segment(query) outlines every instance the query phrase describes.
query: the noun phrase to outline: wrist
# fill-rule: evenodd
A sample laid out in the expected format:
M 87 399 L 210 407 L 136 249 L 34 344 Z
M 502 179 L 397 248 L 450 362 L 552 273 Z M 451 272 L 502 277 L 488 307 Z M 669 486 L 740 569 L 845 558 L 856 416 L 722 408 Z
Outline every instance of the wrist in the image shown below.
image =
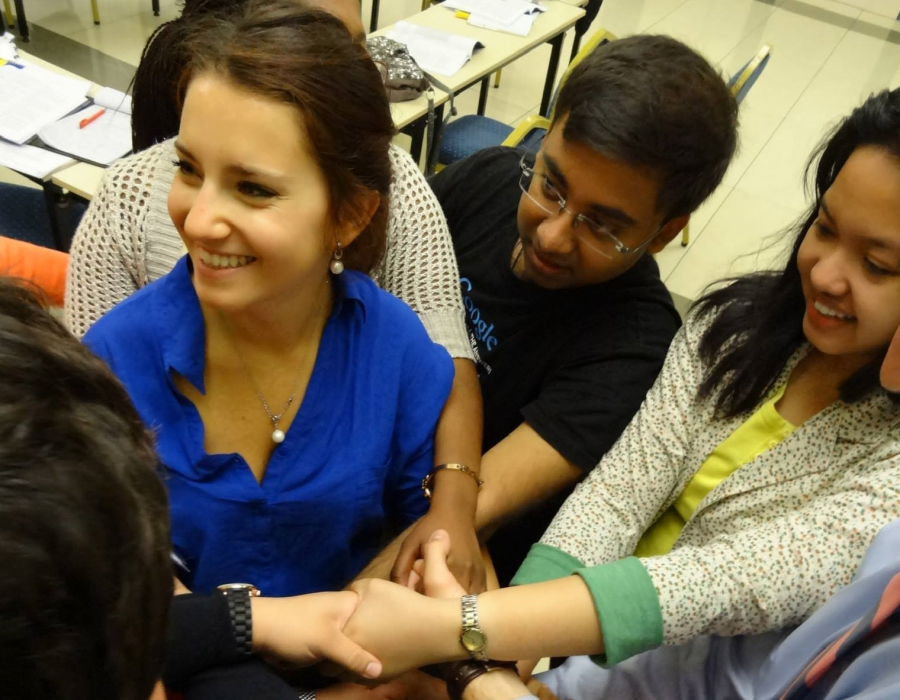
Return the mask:
M 462 628 L 460 617 L 460 598 L 452 599 L 428 599 L 433 606 L 433 624 L 429 626 L 427 644 L 432 647 L 437 639 L 437 645 L 432 649 L 433 656 L 428 663 L 437 663 L 461 661 L 467 660 L 471 657 L 461 644 L 460 639 Z M 439 634 L 433 634 L 436 629 Z
M 530 695 L 530 692 L 513 669 L 499 669 L 493 672 L 485 674 L 473 680 L 464 690 L 462 694 L 462 700 L 515 700 Z
M 479 485 L 469 474 L 447 470 L 442 470 L 434 475 L 433 484 L 433 495 L 431 501 L 430 512 L 451 513 L 459 518 L 463 516 L 474 523 L 479 493 Z
M 250 598 L 250 606 L 252 621 L 252 634 L 251 641 L 252 647 L 255 652 L 261 651 L 267 648 L 268 631 L 271 629 L 271 624 L 270 616 L 272 604 L 276 599 L 257 597 Z
M 501 700 L 518 698 L 528 694 L 527 689 L 518 677 L 514 662 L 479 662 L 470 660 L 453 664 L 446 681 L 448 693 L 451 700 Z

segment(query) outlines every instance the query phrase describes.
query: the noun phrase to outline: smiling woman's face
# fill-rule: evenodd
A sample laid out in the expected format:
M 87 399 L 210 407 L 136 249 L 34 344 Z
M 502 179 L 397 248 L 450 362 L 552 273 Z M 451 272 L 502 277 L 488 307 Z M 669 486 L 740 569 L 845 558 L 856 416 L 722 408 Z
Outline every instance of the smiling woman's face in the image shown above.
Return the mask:
M 900 160 L 883 149 L 867 146 L 858 149 L 851 155 L 822 199 L 817 218 L 807 232 L 800 247 L 797 261 L 807 305 L 803 321 L 804 334 L 817 349 L 828 355 L 873 355 L 889 344 L 900 325 Z
M 309 150 L 299 114 L 293 107 L 242 90 L 221 76 L 207 73 L 194 78 L 187 90 L 179 135 L 176 141 L 179 165 L 168 199 L 170 215 L 183 240 L 194 267 L 194 284 L 201 302 L 224 311 L 242 311 L 266 301 L 302 294 L 325 281 L 335 232 L 329 212 L 329 194 L 326 180 Z

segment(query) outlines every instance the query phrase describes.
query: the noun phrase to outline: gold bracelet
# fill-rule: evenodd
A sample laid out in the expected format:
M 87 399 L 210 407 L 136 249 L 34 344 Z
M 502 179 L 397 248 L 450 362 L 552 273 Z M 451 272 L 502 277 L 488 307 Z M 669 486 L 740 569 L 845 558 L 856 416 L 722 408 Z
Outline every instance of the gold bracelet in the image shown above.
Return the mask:
M 469 474 L 476 482 L 479 488 L 483 485 L 484 481 L 480 480 L 473 470 L 464 465 L 455 463 L 437 465 L 423 480 L 421 485 L 425 498 L 430 500 L 433 495 L 431 487 L 437 473 L 442 470 L 451 470 Z

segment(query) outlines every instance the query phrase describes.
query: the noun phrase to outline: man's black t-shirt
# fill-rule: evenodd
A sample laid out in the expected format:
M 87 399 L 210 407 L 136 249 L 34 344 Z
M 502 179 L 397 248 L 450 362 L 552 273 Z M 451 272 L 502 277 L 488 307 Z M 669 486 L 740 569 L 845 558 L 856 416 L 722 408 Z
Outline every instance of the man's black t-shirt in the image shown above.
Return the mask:
M 601 284 L 562 290 L 546 290 L 516 277 L 510 267 L 511 255 L 518 237 L 517 210 L 522 193 L 519 184 L 521 151 L 501 147 L 486 149 L 441 171 L 430 182 L 446 215 L 458 262 L 469 336 L 475 353 L 484 401 L 484 453 L 501 441 L 524 421 L 568 460 L 589 472 L 626 427 L 658 374 L 680 320 L 653 258 L 647 254 L 619 278 Z M 533 543 L 538 541 L 569 491 L 497 531 L 488 545 L 502 584 L 507 584 Z

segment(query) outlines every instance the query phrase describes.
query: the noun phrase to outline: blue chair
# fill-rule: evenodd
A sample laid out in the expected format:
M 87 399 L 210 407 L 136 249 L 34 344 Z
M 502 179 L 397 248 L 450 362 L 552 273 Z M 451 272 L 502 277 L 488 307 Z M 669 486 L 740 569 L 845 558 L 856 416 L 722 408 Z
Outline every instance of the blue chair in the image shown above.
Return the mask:
M 520 132 L 507 124 L 488 117 L 476 115 L 466 115 L 448 123 L 443 134 L 437 163 L 445 166 L 462 159 L 482 149 L 506 143 L 514 133 Z M 596 47 L 615 40 L 615 36 L 604 30 L 599 30 L 584 45 L 572 59 L 558 86 L 550 103 L 548 116 L 551 120 L 559 90 L 575 66 Z M 524 136 L 516 138 L 515 145 L 529 145 L 521 142 L 534 130 L 545 122 L 549 123 L 548 118 L 543 116 L 533 116 L 522 122 L 530 126 Z M 538 146 L 543 137 L 543 134 L 530 137 Z
M 68 197 L 65 202 L 55 204 L 61 241 L 55 241 L 47 199 L 43 190 L 0 182 L 0 235 L 49 248 L 66 250 L 85 211 L 87 206 Z

